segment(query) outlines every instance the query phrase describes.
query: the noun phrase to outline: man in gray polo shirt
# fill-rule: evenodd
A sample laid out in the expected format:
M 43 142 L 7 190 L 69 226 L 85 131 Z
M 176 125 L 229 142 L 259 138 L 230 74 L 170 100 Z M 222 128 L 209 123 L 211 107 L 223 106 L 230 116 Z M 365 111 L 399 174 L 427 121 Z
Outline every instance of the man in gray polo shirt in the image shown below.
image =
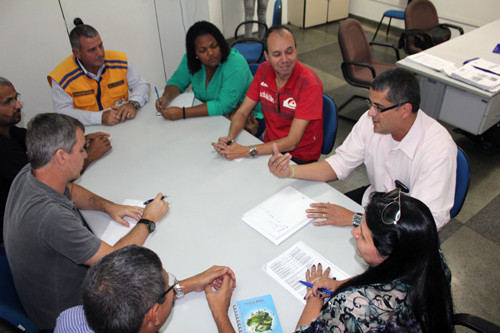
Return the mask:
M 84 127 L 78 120 L 66 115 L 52 113 L 38 114 L 29 122 L 26 137 L 27 153 L 30 164 L 25 166 L 16 177 L 11 186 L 6 206 L 4 224 L 4 238 L 7 255 L 18 294 L 27 313 L 40 330 L 53 329 L 58 315 L 61 311 L 81 303 L 81 285 L 88 267 L 105 255 L 117 249 L 130 244 L 142 245 L 154 226 L 168 212 L 168 203 L 163 201 L 161 192 L 146 208 L 119 205 L 98 196 L 71 181 L 79 177 L 86 156 L 84 132 Z M 129 216 L 141 222 L 113 246 L 102 241 L 92 233 L 78 211 L 80 209 L 104 211 L 118 223 L 129 225 L 123 218 Z

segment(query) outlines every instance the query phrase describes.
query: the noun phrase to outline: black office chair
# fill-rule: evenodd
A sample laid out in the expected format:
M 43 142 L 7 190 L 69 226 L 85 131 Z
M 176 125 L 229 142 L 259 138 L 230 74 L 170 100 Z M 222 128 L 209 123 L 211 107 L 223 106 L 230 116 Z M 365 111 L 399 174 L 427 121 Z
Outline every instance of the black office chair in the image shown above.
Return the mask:
M 457 313 L 453 315 L 453 326 L 463 326 L 468 328 L 476 332 L 483 333 L 496 333 L 500 332 L 500 326 L 481 318 L 474 315 L 463 313 Z

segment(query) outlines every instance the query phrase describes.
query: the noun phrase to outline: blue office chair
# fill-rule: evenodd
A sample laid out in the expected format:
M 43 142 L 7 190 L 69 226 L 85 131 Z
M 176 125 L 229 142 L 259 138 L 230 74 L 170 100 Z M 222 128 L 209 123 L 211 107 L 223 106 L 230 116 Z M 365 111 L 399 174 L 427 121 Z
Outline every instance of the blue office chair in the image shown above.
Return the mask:
M 325 94 L 323 94 L 323 141 L 321 149 L 321 153 L 326 155 L 330 153 L 333 148 L 336 136 L 338 120 L 337 111 L 336 106 L 332 98 Z
M 237 26 L 235 30 L 234 41 L 231 47 L 239 51 L 247 61 L 249 63 L 260 63 L 265 60 L 264 53 L 264 42 L 258 38 L 252 37 L 249 38 L 245 37 L 238 37 L 238 33 L 239 29 L 247 24 L 255 24 L 263 26 L 266 32 L 268 28 L 266 24 L 255 20 L 249 20 L 241 23 Z
M 4 319 L 8 322 L 22 331 L 29 332 L 38 332 L 38 330 L 34 323 L 28 318 L 18 297 L 10 268 L 4 248 L 0 248 L 0 318 Z
M 276 25 L 281 24 L 282 20 L 282 7 L 281 0 L 276 0 L 274 5 L 273 18 L 272 25 Z
M 454 200 L 454 204 L 450 212 L 450 217 L 455 217 L 460 211 L 462 207 L 466 197 L 470 181 L 470 168 L 468 159 L 464 151 L 458 146 L 457 159 L 457 173 L 455 195 Z
M 392 19 L 396 19 L 403 20 L 405 19 L 405 11 L 395 10 L 388 10 L 386 11 L 385 11 L 378 25 L 375 33 L 373 37 L 372 41 L 374 41 L 380 28 L 385 17 L 389 17 L 389 21 L 386 32 L 386 38 L 387 38 L 391 23 Z M 409 4 L 412 0 L 409 0 L 408 3 Z

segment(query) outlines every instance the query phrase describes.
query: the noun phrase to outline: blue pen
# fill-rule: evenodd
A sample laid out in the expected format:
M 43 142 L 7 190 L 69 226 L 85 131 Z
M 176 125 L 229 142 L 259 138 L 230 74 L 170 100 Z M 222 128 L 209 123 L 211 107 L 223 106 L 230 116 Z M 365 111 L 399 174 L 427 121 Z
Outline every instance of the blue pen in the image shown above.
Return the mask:
M 157 98 L 159 102 L 160 106 L 162 106 L 162 104 L 160 100 L 159 94 L 156 86 L 154 87 L 155 89 L 155 93 L 156 91 Z
M 333 295 L 333 292 L 323 288 L 318 288 L 317 290 L 320 292 L 327 293 L 325 294 Z M 307 286 L 308 287 L 313 287 L 313 284 L 309 283 L 310 282 L 302 281 L 303 280 L 299 281 L 301 283 Z
M 146 201 L 142 204 L 146 205 L 152 202 L 153 201 L 155 200 L 153 199 L 151 199 Z M 167 195 L 163 195 L 161 198 L 162 201 L 164 199 L 169 196 Z

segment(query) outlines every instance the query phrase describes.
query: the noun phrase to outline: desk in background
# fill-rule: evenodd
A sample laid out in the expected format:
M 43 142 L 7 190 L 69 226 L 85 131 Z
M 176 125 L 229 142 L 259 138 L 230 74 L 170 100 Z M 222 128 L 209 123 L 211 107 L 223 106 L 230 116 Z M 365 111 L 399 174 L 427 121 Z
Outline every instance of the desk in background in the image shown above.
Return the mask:
M 422 76 L 420 82 L 422 100 L 421 109 L 429 115 L 475 135 L 481 134 L 500 120 L 500 93 L 490 93 L 449 77 L 445 73 L 438 72 L 407 60 L 403 59 L 397 62 L 398 66 L 405 68 Z M 424 51 L 429 54 L 452 62 L 459 67 L 467 60 L 478 57 L 495 62 L 500 64 L 500 55 L 492 52 L 495 46 L 499 43 L 500 19 Z
M 150 199 L 159 191 L 169 195 L 170 210 L 165 221 L 158 225 L 152 237 L 145 245 L 159 255 L 166 269 L 181 279 L 197 274 L 215 264 L 229 266 L 236 272 L 237 285 L 232 298 L 231 306 L 237 301 L 267 294 L 272 294 L 280 320 L 285 332 L 293 331 L 303 309 L 303 304 L 262 270 L 262 266 L 301 240 L 313 248 L 349 274 L 356 274 L 365 270 L 355 252 L 355 243 L 350 234 L 351 228 L 306 226 L 277 246 L 242 221 L 241 216 L 247 211 L 287 186 L 291 185 L 316 201 L 336 203 L 356 211 L 362 211 L 362 208 L 326 183 L 277 178 L 268 171 L 267 163 L 269 156 L 260 156 L 253 159 L 247 158 L 240 161 L 228 161 L 212 152 L 211 142 L 227 134 L 230 122 L 222 116 L 194 118 L 184 120 L 170 121 L 155 116 L 154 104 L 150 102 L 138 112 L 136 119 L 112 127 L 96 126 L 88 128 L 86 132 L 103 131 L 111 133 L 112 150 L 86 170 L 77 183 L 100 195 L 120 204 L 126 199 Z M 168 320 L 161 331 L 178 332 L 217 332 L 203 291 L 199 293 L 194 292 L 177 301 Z M 83 215 L 96 234 L 101 236 L 110 218 L 103 213 L 84 211 Z M 236 142 L 246 145 L 261 142 L 246 132 L 241 132 Z M 236 323 L 232 306 L 228 312 L 232 323 Z

